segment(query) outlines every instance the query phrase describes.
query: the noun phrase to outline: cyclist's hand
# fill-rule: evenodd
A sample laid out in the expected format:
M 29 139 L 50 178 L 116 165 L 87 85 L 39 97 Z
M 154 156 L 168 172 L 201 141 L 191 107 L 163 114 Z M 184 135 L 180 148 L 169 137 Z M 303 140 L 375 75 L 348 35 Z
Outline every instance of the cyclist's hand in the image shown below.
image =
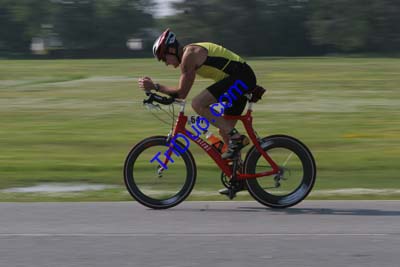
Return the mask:
M 152 80 L 150 80 L 152 79 L 148 77 L 138 78 L 138 83 L 139 87 L 146 91 L 149 91 L 155 88 L 155 86 Z

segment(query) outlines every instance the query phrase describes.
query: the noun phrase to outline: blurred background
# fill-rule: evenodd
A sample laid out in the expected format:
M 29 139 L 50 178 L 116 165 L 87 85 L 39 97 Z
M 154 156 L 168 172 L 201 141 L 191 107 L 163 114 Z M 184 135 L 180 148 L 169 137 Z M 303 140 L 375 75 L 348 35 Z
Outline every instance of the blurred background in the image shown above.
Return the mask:
M 182 44 L 203 41 L 218 43 L 244 57 L 255 72 L 259 84 L 269 89 L 265 98 L 255 106 L 254 125 L 260 135 L 287 134 L 297 137 L 310 147 L 316 159 L 318 168 L 316 186 L 310 197 L 320 199 L 400 199 L 400 122 L 400 58 L 400 0 L 207 0 L 203 1 L 187 0 L 0 0 L 0 201 L 36 201 L 131 200 L 124 186 L 122 172 L 125 156 L 134 144 L 151 135 L 166 135 L 170 129 L 170 122 L 163 124 L 142 107 L 143 93 L 137 87 L 137 78 L 147 76 L 164 85 L 176 86 L 180 73 L 178 69 L 168 68 L 153 58 L 151 50 L 154 40 L 167 26 L 173 30 Z M 192 199 L 211 200 L 226 200 L 216 192 L 221 188 L 220 173 L 214 162 L 195 146 L 190 146 L 198 167 L 198 177 Z M 188 97 L 189 101 L 213 82 L 198 77 Z M 240 193 L 238 199 L 250 199 L 248 195 Z M 195 115 L 188 104 L 187 115 Z M 75 186 L 66 190 L 66 184 Z
M 205 40 L 229 45 L 232 50 L 247 56 L 289 56 L 322 55 L 336 53 L 398 53 L 400 48 L 400 2 L 395 0 L 278 0 L 208 0 L 202 1 L 186 0 L 49 0 L 0 0 L 0 57 L 29 57 L 36 56 L 52 58 L 81 57 L 135 57 L 150 56 L 150 48 L 155 37 L 168 26 L 176 32 L 183 44 L 195 41 L 201 37 Z

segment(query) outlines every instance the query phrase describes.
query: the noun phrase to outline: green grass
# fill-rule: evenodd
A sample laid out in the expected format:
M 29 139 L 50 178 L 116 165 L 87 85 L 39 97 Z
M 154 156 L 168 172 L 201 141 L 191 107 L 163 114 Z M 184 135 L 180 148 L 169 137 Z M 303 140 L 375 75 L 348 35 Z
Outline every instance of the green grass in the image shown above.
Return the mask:
M 149 76 L 161 84 L 176 85 L 180 71 L 163 66 L 152 59 L 124 60 L 51 60 L 47 61 L 19 60 L 0 60 L 0 189 L 51 182 L 69 182 L 102 183 L 120 185 L 121 189 L 111 189 L 98 192 L 41 195 L 31 194 L 0 193 L 0 201 L 131 200 L 123 188 L 122 169 L 125 157 L 131 146 L 147 136 L 168 133 L 170 127 L 161 123 L 141 106 L 143 95 L 137 86 L 137 77 Z M 318 173 L 315 191 L 347 188 L 400 189 L 400 122 L 400 59 L 360 58 L 266 58 L 248 61 L 257 74 L 258 83 L 269 89 L 268 95 L 255 107 L 254 120 L 255 128 L 261 136 L 281 133 L 295 136 L 307 144 L 313 152 L 317 162 Z M 195 190 L 215 192 L 220 188 L 219 171 L 210 158 L 192 144 L 198 170 L 198 177 Z M 316 199 L 358 198 L 367 199 L 400 199 L 400 193 L 386 196 L 376 195 L 338 196 L 310 196 Z M 199 78 L 189 95 L 189 100 L 212 82 Z M 216 195 L 195 194 L 189 199 L 225 199 Z M 194 114 L 188 104 L 187 114 Z M 241 199 L 250 199 L 244 194 Z

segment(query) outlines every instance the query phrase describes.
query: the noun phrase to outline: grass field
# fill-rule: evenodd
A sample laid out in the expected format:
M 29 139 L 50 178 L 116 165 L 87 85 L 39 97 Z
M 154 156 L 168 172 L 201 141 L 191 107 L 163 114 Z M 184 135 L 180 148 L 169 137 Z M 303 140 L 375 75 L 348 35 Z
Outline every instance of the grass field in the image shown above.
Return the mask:
M 121 60 L 66 60 L 44 61 L 0 60 L 0 189 L 54 182 L 111 184 L 121 187 L 95 192 L 53 194 L 15 193 L 0 192 L 0 201 L 131 200 L 123 185 L 122 168 L 126 154 L 135 143 L 148 136 L 168 133 L 169 126 L 161 123 L 142 107 L 143 93 L 137 88 L 137 78 L 147 75 L 162 84 L 175 85 L 179 74 L 178 70 L 168 68 L 152 59 Z M 307 144 L 314 153 L 318 166 L 317 182 L 310 198 L 321 199 L 358 198 L 363 199 L 400 199 L 400 59 L 378 58 L 266 58 L 249 60 L 258 77 L 258 83 L 268 88 L 270 93 L 255 107 L 255 128 L 261 136 L 283 133 L 295 136 Z M 216 193 L 221 186 L 219 179 L 220 173 L 211 160 L 198 149 L 193 149 L 198 169 L 198 177 L 192 199 L 225 199 Z M 189 100 L 212 82 L 199 77 L 189 95 Z M 239 199 L 251 199 L 244 193 Z M 194 114 L 189 105 L 187 114 Z

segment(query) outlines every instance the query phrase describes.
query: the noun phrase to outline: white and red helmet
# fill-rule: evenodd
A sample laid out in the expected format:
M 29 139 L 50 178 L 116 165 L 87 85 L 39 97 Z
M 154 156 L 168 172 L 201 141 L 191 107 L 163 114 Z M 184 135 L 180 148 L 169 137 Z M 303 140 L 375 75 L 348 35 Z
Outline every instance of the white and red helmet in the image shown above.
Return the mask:
M 153 54 L 160 62 L 160 60 L 164 60 L 165 62 L 165 56 L 167 53 L 172 54 L 178 56 L 178 51 L 179 43 L 176 38 L 176 35 L 168 28 L 158 37 L 154 43 L 153 48 Z M 168 47 L 172 47 L 176 48 L 175 51 L 177 53 L 168 53 Z

